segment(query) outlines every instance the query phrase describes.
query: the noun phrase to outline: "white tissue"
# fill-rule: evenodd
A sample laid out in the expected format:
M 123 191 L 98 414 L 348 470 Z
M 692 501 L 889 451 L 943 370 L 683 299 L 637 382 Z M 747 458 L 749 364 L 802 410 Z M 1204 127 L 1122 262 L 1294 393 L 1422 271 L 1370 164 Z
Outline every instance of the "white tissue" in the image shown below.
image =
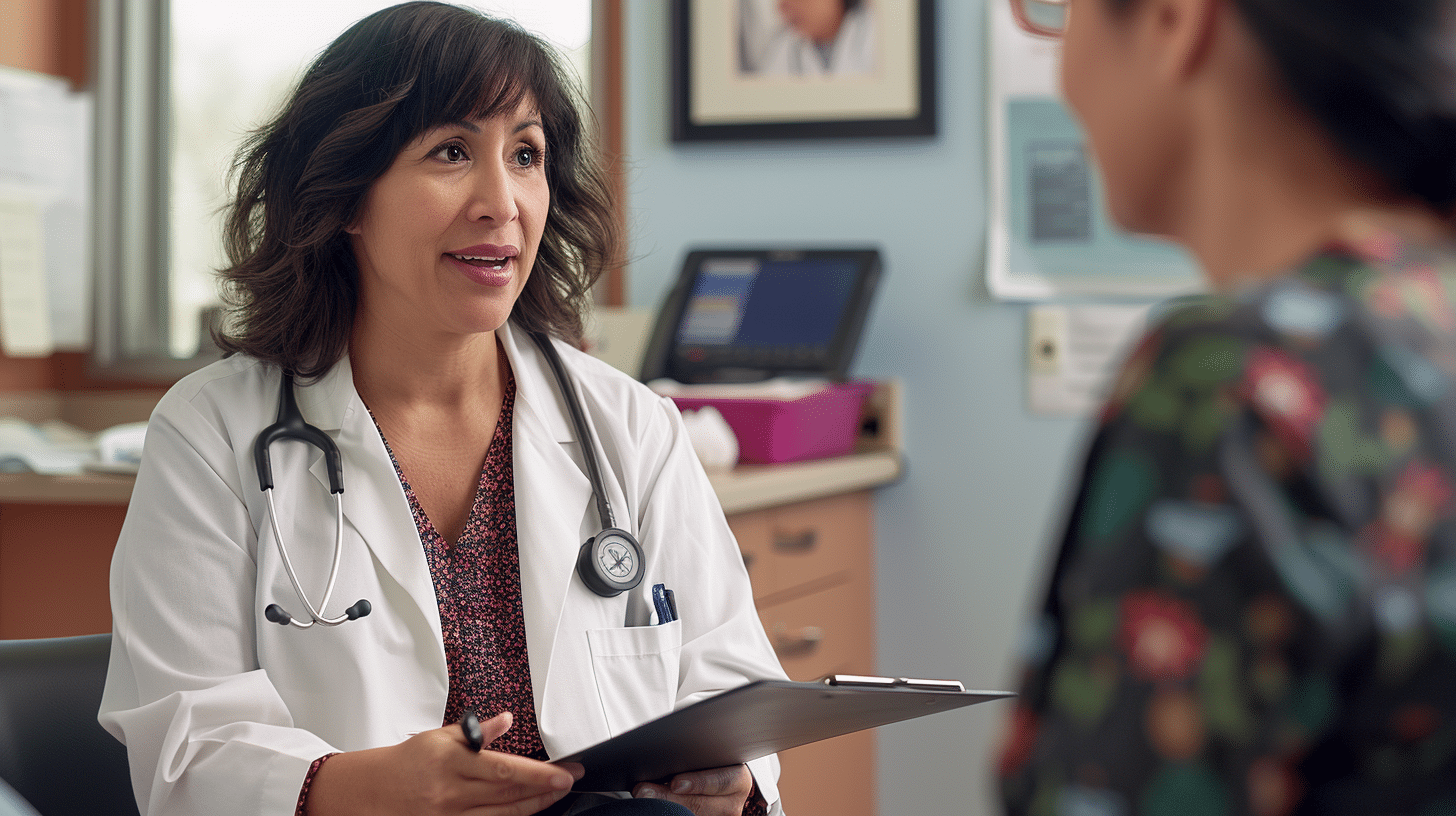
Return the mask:
M 706 383 L 684 384 L 668 378 L 655 379 L 647 383 L 648 387 L 661 396 L 703 399 L 743 399 L 791 401 L 818 393 L 831 385 L 830 380 L 819 378 L 776 377 L 768 380 L 745 383 Z
M 717 408 L 706 406 L 695 410 L 682 411 L 682 416 L 691 444 L 705 470 L 728 470 L 736 465 L 739 452 L 738 443 L 732 429 Z

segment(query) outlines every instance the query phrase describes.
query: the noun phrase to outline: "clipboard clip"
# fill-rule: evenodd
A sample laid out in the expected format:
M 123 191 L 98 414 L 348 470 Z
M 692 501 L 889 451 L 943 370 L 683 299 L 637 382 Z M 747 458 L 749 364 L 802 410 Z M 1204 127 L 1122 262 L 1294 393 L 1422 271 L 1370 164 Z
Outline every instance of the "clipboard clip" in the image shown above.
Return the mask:
M 825 677 L 822 682 L 826 685 L 839 687 L 841 686 L 875 688 L 901 688 L 964 693 L 965 689 L 963 683 L 957 680 L 870 676 L 862 675 L 836 674 Z

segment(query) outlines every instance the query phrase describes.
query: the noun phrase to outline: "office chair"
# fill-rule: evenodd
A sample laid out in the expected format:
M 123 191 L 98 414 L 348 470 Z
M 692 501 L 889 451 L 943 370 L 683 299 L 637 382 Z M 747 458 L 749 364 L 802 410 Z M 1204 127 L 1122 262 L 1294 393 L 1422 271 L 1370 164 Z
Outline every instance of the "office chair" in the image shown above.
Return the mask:
M 2 780 L 0 780 L 0 816 L 40 816 L 24 799 Z
M 109 660 L 111 634 L 61 638 L 0 641 L 0 778 L 11 785 L 42 816 L 137 816 L 125 748 L 99 725 L 96 719 Z

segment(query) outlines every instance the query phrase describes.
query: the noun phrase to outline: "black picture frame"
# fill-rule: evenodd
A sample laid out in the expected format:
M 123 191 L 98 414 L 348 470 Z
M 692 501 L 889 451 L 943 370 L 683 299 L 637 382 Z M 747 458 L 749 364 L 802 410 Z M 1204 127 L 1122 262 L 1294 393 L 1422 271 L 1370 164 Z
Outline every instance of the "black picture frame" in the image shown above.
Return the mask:
M 747 75 L 723 58 L 707 64 L 698 56 L 705 43 L 694 43 L 694 24 L 699 14 L 722 14 L 725 7 L 741 10 L 746 0 L 726 4 L 721 0 L 670 0 L 672 135 L 673 142 L 816 139 L 935 136 L 937 130 L 934 19 L 934 0 L 863 0 L 882 15 L 905 14 L 907 8 L 914 10 L 914 20 L 898 20 L 900 36 L 880 47 L 883 59 L 904 61 L 894 66 L 903 79 L 908 71 L 910 88 L 880 92 L 888 105 L 905 112 L 887 114 L 872 110 L 838 113 L 823 109 L 811 115 L 776 114 L 766 108 L 755 109 L 753 99 L 741 104 L 742 118 L 736 120 L 734 110 L 718 111 L 710 119 L 696 115 L 695 96 L 706 94 L 705 85 L 738 83 L 736 87 L 748 87 L 755 99 L 777 102 L 776 109 L 791 101 L 813 99 L 813 89 L 795 88 L 792 81 L 744 80 Z M 878 99 L 872 94 L 864 94 L 849 83 L 865 84 L 864 77 L 820 78 L 820 89 L 841 85 L 861 99 Z M 727 46 L 741 54 L 743 33 L 729 30 L 721 34 L 733 44 L 713 43 L 720 54 Z M 714 26 L 712 37 L 718 37 L 717 29 L 733 26 Z M 805 108 L 812 108 L 814 101 L 805 101 Z

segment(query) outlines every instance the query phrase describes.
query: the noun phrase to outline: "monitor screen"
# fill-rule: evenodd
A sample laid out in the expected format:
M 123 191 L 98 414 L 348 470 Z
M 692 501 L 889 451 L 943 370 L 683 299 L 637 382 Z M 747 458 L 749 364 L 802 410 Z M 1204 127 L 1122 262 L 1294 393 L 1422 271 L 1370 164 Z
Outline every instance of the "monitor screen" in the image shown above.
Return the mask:
M 696 281 L 678 336 L 679 344 L 771 346 L 828 349 L 854 288 L 859 264 L 848 258 L 804 258 L 785 260 L 746 258 L 719 258 L 705 261 Z
M 678 284 L 664 307 L 654 339 L 658 368 L 644 367 L 643 377 L 668 376 L 685 382 L 730 379 L 756 379 L 785 372 L 841 376 L 857 343 L 859 328 L 879 271 L 878 254 L 871 250 L 840 250 L 768 251 L 735 250 L 691 252 Z

